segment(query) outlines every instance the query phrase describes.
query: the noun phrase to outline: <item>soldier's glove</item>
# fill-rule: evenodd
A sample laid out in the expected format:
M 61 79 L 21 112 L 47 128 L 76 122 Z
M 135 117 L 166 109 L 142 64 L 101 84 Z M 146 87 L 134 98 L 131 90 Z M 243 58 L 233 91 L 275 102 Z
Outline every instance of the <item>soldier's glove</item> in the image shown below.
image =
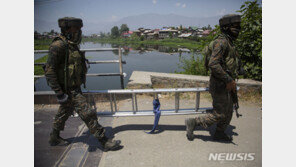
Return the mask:
M 236 91 L 236 84 L 234 80 L 230 81 L 232 82 L 227 83 L 226 88 L 230 93 L 231 91 L 234 92 Z
M 66 103 L 68 99 L 68 95 L 63 93 L 62 94 L 58 94 L 57 97 L 57 101 L 61 104 L 62 104 Z

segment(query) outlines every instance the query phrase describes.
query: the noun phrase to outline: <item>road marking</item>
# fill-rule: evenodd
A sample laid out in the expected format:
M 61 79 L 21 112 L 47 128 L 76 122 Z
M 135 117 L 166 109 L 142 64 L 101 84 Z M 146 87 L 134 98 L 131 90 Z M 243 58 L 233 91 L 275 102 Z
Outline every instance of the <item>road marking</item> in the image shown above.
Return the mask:
M 87 130 L 87 126 L 83 123 L 83 124 L 79 126 L 81 127 L 76 134 L 74 138 L 72 143 L 68 146 L 54 166 L 57 167 L 65 167 L 70 166 L 83 167 L 86 163 L 87 160 L 89 156 L 89 153 L 88 148 L 91 147 L 87 144 L 90 139 L 92 134 L 87 135 L 86 138 L 86 143 L 78 142 L 76 142 L 78 137 L 82 136 L 83 133 Z M 100 117 L 98 121 L 101 119 Z M 102 157 L 97 157 L 100 158 Z
M 72 140 L 74 141 L 68 146 L 67 147 L 66 149 L 58 160 L 55 164 L 54 166 L 57 167 L 59 166 L 62 161 L 63 161 L 65 157 L 71 149 L 76 138 L 81 135 L 86 127 L 87 126 L 83 123 L 81 126 L 80 124 L 81 128 L 81 129 L 77 131 L 77 132 L 74 137 L 76 137 Z

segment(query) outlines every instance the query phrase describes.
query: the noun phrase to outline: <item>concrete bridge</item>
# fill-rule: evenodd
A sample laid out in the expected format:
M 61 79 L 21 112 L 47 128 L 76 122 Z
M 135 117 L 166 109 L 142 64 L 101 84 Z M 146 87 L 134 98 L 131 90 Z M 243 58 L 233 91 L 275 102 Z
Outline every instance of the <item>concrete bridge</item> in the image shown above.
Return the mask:
M 100 143 L 91 135 L 88 130 L 79 117 L 70 117 L 66 124 L 65 129 L 61 134 L 62 137 L 72 141 L 70 145 L 66 146 L 49 146 L 48 141 L 49 135 L 52 125 L 53 118 L 58 109 L 58 105 L 53 103 L 49 104 L 35 104 L 34 109 L 34 160 L 35 166 L 98 166 L 102 167 L 163 166 L 175 167 L 182 166 L 262 166 L 262 119 L 261 102 L 240 101 L 240 112 L 244 115 L 238 119 L 234 116 L 230 125 L 227 130 L 227 134 L 233 136 L 233 143 L 216 142 L 212 140 L 211 135 L 215 131 L 215 126 L 205 129 L 199 129 L 195 131 L 195 139 L 191 142 L 187 140 L 185 136 L 186 132 L 184 122 L 185 119 L 197 115 L 161 116 L 159 123 L 159 128 L 155 134 L 147 134 L 144 132 L 152 129 L 154 117 L 100 117 L 98 121 L 106 128 L 108 136 L 113 137 L 122 141 L 123 148 L 117 151 L 106 152 L 102 152 Z M 249 153 L 255 156 L 253 160 L 246 159 L 242 160 L 209 160 L 209 155 L 218 153 L 228 154 Z M 138 96 L 138 105 L 140 110 L 152 110 L 152 104 L 153 96 L 144 94 Z M 192 108 L 196 105 L 195 94 L 186 93 L 180 95 L 180 107 L 187 107 Z M 92 103 L 93 107 L 96 107 L 97 111 L 110 111 L 110 102 L 103 97 L 97 97 Z M 161 110 L 172 108 L 175 104 L 175 98 L 169 94 L 162 94 L 159 98 L 161 105 Z M 132 110 L 131 104 L 132 100 L 123 96 L 117 99 L 117 104 L 118 110 Z M 200 94 L 200 107 L 206 107 L 211 106 L 211 99 L 207 93 Z M 133 73 L 128 87 L 135 86 L 136 81 L 145 81 L 145 78 L 138 80 Z M 151 85 L 153 88 L 158 83 L 153 80 Z M 185 85 L 194 81 L 185 79 Z M 152 77 L 159 74 L 150 74 L 150 82 Z M 35 95 L 35 101 L 40 96 Z M 166 78 L 171 78 L 168 73 Z

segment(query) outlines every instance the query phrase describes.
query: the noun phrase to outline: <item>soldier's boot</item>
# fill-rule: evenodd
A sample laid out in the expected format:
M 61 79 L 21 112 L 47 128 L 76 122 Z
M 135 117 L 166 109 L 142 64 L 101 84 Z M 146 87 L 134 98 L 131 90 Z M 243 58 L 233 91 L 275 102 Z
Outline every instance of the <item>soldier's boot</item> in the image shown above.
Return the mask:
M 191 141 L 193 141 L 194 137 L 194 136 L 193 132 L 195 128 L 197 125 L 196 119 L 194 118 L 189 118 L 185 120 L 186 129 L 187 133 L 186 135 L 188 140 Z
M 213 137 L 214 140 L 219 141 L 223 141 L 230 142 L 234 139 L 232 137 L 227 135 L 228 134 L 224 134 L 226 133 L 222 131 L 216 131 Z
M 55 129 L 54 128 L 50 134 L 49 144 L 52 146 L 61 145 L 68 145 L 69 143 L 68 141 L 60 137 L 60 131 L 59 131 Z
M 105 136 L 101 139 L 98 140 L 101 142 L 101 143 L 105 152 L 111 150 L 115 150 L 121 147 L 120 146 L 121 141 L 119 140 L 113 140 Z

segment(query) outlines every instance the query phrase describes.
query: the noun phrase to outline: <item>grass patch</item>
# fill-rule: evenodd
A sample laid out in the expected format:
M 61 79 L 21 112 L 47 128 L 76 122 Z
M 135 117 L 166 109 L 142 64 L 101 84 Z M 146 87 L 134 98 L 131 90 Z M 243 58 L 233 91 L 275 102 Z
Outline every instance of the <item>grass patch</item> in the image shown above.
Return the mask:
M 52 39 L 34 39 L 34 50 L 48 50 L 49 48 L 50 43 L 51 45 Z
M 83 42 L 106 43 L 121 45 L 131 45 L 135 47 L 138 47 L 142 45 L 157 45 L 173 47 L 177 48 L 179 47 L 183 47 L 194 50 L 201 50 L 202 48 L 199 42 L 191 40 L 185 39 L 180 39 L 176 38 L 170 39 L 171 38 L 166 39 L 152 40 L 144 40 L 142 41 L 140 40 L 120 38 L 115 39 L 109 38 L 85 38 L 81 41 Z
M 42 67 L 43 66 L 38 65 L 34 65 L 34 75 L 44 75 L 44 71 Z M 34 61 L 34 63 L 45 63 L 47 61 L 48 55 L 46 55 Z

